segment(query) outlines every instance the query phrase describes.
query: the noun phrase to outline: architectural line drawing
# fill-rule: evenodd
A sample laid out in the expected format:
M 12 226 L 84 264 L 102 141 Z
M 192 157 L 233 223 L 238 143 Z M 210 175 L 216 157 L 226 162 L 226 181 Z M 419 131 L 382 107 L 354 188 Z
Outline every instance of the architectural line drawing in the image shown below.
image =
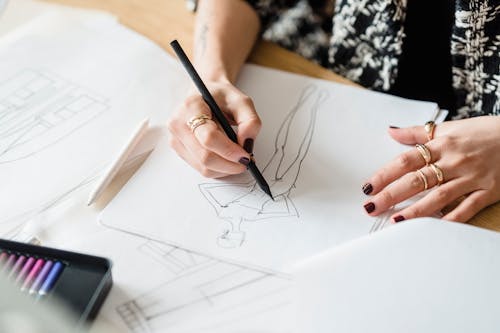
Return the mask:
M 193 267 L 205 264 L 210 261 L 210 258 L 195 254 L 189 251 L 177 247 L 153 241 L 148 241 L 139 247 L 139 250 L 143 253 L 153 258 L 172 273 L 177 275 Z
M 109 105 L 107 100 L 88 90 L 46 71 L 27 69 L 18 73 L 12 77 L 0 83 L 0 164 L 13 162 L 33 155 L 57 143 L 109 109 Z
M 243 245 L 246 237 L 242 227 L 244 223 L 286 217 L 299 217 L 299 212 L 290 197 L 300 176 L 301 168 L 310 148 L 313 139 L 317 115 L 322 105 L 329 96 L 327 92 L 314 85 L 310 85 L 304 88 L 296 103 L 287 114 L 277 131 L 274 142 L 274 152 L 263 169 L 263 174 L 269 184 L 274 197 L 274 202 L 252 181 L 236 183 L 205 183 L 199 184 L 199 190 L 207 201 L 213 206 L 218 217 L 224 221 L 223 231 L 217 239 L 217 243 L 220 247 L 229 248 L 239 247 Z
M 197 253 L 137 234 L 106 225 L 106 228 L 137 237 L 143 240 L 137 248 L 138 253 L 159 263 L 166 269 L 165 281 L 128 301 L 117 305 L 115 309 L 124 324 L 134 333 L 151 333 L 169 331 L 180 331 L 186 326 L 193 325 L 193 317 L 199 327 L 206 325 L 219 332 L 218 327 L 237 324 L 242 319 L 248 320 L 263 313 L 267 310 L 278 309 L 291 305 L 290 295 L 291 277 L 287 275 L 234 263 Z

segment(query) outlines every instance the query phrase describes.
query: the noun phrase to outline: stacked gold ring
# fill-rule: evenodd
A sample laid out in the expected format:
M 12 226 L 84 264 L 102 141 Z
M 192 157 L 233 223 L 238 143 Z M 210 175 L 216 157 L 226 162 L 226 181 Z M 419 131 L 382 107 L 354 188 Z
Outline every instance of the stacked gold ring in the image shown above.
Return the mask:
M 429 121 L 425 123 L 424 128 L 427 134 L 427 135 L 429 141 L 433 139 L 434 138 L 434 134 L 436 125 L 434 121 Z
M 205 114 L 201 114 L 190 118 L 190 119 L 187 123 L 193 133 L 199 126 L 200 126 L 204 124 L 209 120 L 211 120 L 211 117 Z
M 416 144 L 416 148 L 421 155 L 425 162 L 425 165 L 429 165 L 432 159 L 432 156 L 430 150 L 423 144 Z
M 428 181 L 426 176 L 421 169 L 419 169 L 416 171 L 422 181 L 422 182 L 424 186 L 424 191 L 428 189 Z
M 433 163 L 429 165 L 430 167 L 434 172 L 436 176 L 437 180 L 437 186 L 441 185 L 443 183 L 444 179 L 444 174 L 441 168 L 440 168 L 435 164 Z

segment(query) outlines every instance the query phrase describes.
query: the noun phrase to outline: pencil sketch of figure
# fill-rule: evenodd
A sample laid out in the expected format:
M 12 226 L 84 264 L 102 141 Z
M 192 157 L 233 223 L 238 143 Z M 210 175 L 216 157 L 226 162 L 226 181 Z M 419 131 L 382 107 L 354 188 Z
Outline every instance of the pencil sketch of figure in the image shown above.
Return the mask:
M 274 201 L 258 187 L 255 181 L 235 184 L 208 183 L 200 184 L 199 188 L 204 196 L 215 209 L 217 216 L 224 221 L 224 228 L 217 240 L 219 247 L 232 248 L 241 246 L 245 240 L 245 233 L 242 226 L 245 222 L 249 222 L 275 218 L 299 216 L 299 213 L 290 197 L 300 175 L 302 164 L 308 153 L 313 137 L 316 119 L 318 110 L 327 97 L 327 93 L 313 85 L 309 85 L 303 90 L 297 102 L 285 117 L 279 128 L 274 141 L 274 152 L 263 169 L 263 175 L 269 184 L 274 197 Z
M 108 107 L 106 100 L 75 84 L 60 78 L 50 73 L 30 69 L 22 71 L 10 78 L 0 83 L 0 164 L 12 162 L 28 157 L 39 152 L 63 139 L 106 111 Z

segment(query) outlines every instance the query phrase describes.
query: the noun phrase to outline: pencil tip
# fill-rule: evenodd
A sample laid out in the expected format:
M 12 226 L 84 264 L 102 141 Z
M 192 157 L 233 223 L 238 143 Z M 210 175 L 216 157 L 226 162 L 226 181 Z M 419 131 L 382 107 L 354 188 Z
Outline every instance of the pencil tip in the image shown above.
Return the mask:
M 266 191 L 265 189 L 266 194 L 268 194 L 273 201 L 275 201 L 273 196 L 271 192 L 269 187 L 266 187 Z

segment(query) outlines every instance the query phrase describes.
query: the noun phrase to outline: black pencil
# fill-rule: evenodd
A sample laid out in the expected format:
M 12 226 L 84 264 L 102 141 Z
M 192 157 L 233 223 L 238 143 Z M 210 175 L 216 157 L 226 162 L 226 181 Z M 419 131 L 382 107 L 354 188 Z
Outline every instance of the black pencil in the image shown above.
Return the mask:
M 207 103 L 214 116 L 226 134 L 233 142 L 238 143 L 236 134 L 233 130 L 228 121 L 220 109 L 215 100 L 205 85 L 180 45 L 177 40 L 173 40 L 170 44 L 176 54 L 196 86 L 205 102 Z M 274 200 L 268 184 L 257 167 L 253 159 L 252 158 L 247 168 L 255 179 L 260 188 Z

